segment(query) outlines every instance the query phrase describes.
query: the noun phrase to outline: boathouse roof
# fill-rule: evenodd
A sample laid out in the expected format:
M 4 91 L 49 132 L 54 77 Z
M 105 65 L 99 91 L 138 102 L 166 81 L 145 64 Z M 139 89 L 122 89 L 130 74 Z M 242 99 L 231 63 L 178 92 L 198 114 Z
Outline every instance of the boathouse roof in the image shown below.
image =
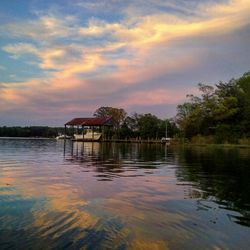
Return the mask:
M 94 117 L 90 118 L 75 118 L 71 120 L 66 123 L 65 122 L 65 126 L 69 125 L 74 126 L 99 126 L 112 125 L 112 117 L 110 116 L 108 117 L 102 117 L 98 118 Z

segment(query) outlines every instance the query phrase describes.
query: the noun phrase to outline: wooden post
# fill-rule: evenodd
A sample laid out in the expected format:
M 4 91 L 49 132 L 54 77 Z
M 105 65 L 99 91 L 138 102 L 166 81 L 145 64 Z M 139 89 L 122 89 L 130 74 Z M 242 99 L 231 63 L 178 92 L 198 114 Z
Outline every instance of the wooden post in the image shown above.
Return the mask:
M 104 135 L 105 137 L 104 132 L 104 124 L 101 128 L 102 132 L 101 130 L 102 136 L 102 141 L 106 140 L 105 139 Z
M 82 124 L 82 138 L 84 141 L 84 126 Z

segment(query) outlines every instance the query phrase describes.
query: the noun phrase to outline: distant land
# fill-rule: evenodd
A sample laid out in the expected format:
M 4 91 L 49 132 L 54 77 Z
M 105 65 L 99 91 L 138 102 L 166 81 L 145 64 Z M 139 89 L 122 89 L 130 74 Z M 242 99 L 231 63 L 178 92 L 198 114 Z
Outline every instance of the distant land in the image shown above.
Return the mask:
M 117 139 L 133 138 L 152 139 L 158 139 L 166 135 L 166 127 L 168 136 L 178 138 L 183 138 L 195 143 L 225 143 L 250 144 L 250 72 L 247 72 L 237 79 L 232 78 L 229 82 L 220 82 L 214 85 L 198 84 L 198 88 L 201 94 L 197 96 L 191 94 L 187 95 L 190 100 L 177 106 L 177 116 L 167 119 L 161 119 L 150 113 L 141 114 L 135 113 L 128 115 L 124 109 L 112 107 L 99 107 L 92 115 L 98 117 L 113 116 L 113 136 Z M 45 137 L 52 138 L 64 132 L 64 127 L 51 127 L 41 126 L 19 127 L 5 127 L 0 127 L 0 136 L 21 137 Z M 75 132 L 70 129 L 72 135 Z

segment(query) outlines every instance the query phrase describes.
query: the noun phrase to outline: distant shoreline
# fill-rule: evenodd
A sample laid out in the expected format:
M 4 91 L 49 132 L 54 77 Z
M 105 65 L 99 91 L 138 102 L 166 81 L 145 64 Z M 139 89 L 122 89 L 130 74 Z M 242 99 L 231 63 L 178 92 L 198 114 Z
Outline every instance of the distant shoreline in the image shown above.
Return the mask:
M 226 143 L 218 144 L 212 143 L 214 144 L 204 143 L 205 144 L 199 143 L 201 144 L 197 143 L 177 142 L 176 140 L 172 142 L 174 143 L 170 143 L 169 146 L 176 146 L 195 147 L 213 147 L 232 148 L 250 148 L 250 144 L 230 144 Z M 160 140 L 121 140 L 113 139 L 115 140 L 110 140 L 98 141 L 101 143 L 126 143 L 133 144 L 131 143 L 142 144 L 160 144 L 165 145 L 163 142 L 162 144 Z M 50 137 L 0 137 L 0 140 L 56 140 L 56 138 Z M 59 140 L 62 141 L 64 140 Z
M 0 140 L 53 140 L 56 138 L 48 137 L 0 137 Z

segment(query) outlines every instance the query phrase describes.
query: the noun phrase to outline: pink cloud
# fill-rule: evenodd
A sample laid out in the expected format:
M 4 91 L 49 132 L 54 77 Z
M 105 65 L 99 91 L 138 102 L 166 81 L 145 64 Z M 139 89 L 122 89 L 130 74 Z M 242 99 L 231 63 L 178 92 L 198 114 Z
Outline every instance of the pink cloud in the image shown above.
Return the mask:
M 140 91 L 130 94 L 125 100 L 120 103 L 121 106 L 126 107 L 137 105 L 140 106 L 154 105 L 169 104 L 176 104 L 184 100 L 185 99 L 185 95 L 184 93 L 177 90 L 157 89 L 154 90 Z

